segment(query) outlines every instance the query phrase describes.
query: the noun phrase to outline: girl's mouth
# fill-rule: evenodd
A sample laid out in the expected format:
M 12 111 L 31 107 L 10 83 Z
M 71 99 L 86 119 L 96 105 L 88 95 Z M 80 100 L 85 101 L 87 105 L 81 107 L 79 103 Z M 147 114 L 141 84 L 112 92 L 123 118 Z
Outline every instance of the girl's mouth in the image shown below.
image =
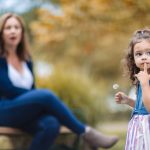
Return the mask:
M 150 64 L 146 62 L 144 63 L 143 63 L 140 65 L 148 64 L 146 65 Z
M 141 68 L 144 68 L 144 65 L 145 63 L 141 63 Z M 149 63 L 146 63 L 147 67 L 149 68 Z

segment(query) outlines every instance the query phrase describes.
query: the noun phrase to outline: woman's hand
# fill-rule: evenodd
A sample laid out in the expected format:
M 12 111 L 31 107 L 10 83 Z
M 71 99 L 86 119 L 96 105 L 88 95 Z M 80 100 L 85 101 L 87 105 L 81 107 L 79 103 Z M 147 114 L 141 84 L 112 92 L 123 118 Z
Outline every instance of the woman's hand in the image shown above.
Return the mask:
M 130 100 L 128 96 L 124 93 L 123 92 L 119 92 L 115 94 L 115 99 L 116 103 L 121 104 L 129 104 Z

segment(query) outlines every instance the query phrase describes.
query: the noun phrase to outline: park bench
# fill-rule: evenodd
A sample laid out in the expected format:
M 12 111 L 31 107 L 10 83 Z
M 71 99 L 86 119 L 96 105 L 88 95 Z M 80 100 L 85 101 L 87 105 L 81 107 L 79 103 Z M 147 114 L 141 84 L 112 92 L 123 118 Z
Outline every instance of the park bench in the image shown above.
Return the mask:
M 17 150 L 19 149 L 24 150 L 28 148 L 30 143 L 31 143 L 31 141 L 32 137 L 18 129 L 9 127 L 0 127 L 0 150 Z M 62 125 L 60 132 L 61 135 L 67 135 L 72 134 L 71 130 L 70 130 L 67 128 L 63 126 Z M 71 144 L 70 142 L 69 144 Z

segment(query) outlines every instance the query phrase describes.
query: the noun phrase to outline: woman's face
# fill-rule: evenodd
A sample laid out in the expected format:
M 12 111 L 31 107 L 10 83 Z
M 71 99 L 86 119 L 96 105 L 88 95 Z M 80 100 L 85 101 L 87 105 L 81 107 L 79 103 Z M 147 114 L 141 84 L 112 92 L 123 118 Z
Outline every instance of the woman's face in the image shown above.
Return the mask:
M 136 66 L 141 70 L 145 69 L 144 68 L 144 63 L 146 63 L 149 70 L 150 68 L 150 41 L 148 40 L 142 40 L 142 41 L 136 44 L 135 43 L 134 50 L 134 58 Z
M 8 19 L 7 20 L 4 25 L 3 32 L 2 37 L 3 35 L 4 47 L 8 46 L 17 47 L 21 40 L 22 36 L 22 27 L 20 23 L 15 17 L 12 17 Z

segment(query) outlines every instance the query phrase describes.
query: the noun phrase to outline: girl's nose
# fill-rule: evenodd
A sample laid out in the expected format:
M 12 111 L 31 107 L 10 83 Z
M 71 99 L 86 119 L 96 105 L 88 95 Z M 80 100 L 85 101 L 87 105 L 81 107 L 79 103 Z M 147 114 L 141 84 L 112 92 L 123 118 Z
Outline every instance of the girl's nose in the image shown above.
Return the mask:
M 145 52 L 142 56 L 142 60 L 148 59 L 146 58 L 148 57 L 146 53 Z

